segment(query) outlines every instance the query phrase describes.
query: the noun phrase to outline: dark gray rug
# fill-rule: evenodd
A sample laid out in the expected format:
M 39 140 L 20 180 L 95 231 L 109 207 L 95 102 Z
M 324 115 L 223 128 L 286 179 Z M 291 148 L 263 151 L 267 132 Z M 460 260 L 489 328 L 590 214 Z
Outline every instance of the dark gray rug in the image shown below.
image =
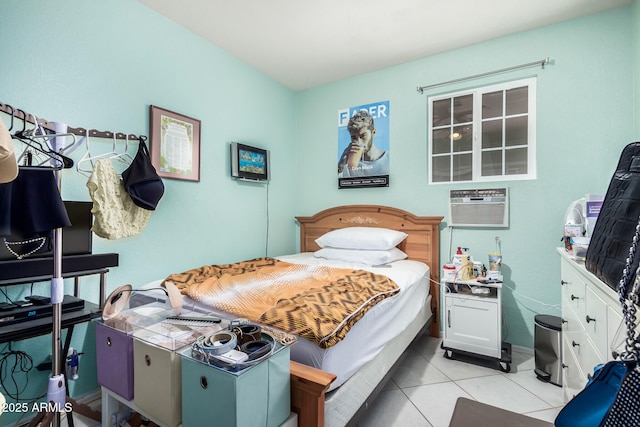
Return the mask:
M 492 406 L 477 401 L 459 397 L 456 403 L 451 421 L 448 427 L 549 427 L 553 427 L 554 424 L 510 411 Z

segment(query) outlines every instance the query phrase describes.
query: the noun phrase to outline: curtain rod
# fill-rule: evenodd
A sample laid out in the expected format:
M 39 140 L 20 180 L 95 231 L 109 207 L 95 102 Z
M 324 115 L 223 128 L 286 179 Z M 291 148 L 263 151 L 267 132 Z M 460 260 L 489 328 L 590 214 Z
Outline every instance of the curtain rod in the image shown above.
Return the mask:
M 427 89 L 431 88 L 445 85 L 469 80 L 515 70 L 520 69 L 527 68 L 539 65 L 544 69 L 545 65 L 551 63 L 550 57 L 544 59 L 524 64 L 523 64 L 488 72 L 483 73 L 461 78 L 451 80 L 434 84 L 423 86 L 418 86 L 417 91 L 421 94 Z
M 16 119 L 36 125 L 36 120 L 38 125 L 52 132 L 56 132 L 56 130 L 53 123 L 45 119 L 39 118 L 32 114 L 6 104 L 0 102 L 0 110 Z M 79 136 L 89 136 L 89 137 L 130 140 L 136 140 L 140 138 L 147 139 L 147 137 L 143 135 L 138 136 L 133 134 L 126 134 L 120 132 L 116 133 L 109 131 L 100 131 L 95 129 L 75 128 L 69 126 L 66 132 Z

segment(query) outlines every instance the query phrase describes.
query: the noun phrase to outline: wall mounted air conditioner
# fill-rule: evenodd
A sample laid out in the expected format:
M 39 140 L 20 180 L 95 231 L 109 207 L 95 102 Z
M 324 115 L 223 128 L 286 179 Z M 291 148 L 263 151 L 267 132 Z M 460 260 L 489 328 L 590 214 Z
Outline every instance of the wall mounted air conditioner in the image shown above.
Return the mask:
M 449 217 L 449 226 L 456 227 L 509 227 L 508 188 L 495 188 L 493 189 L 455 190 L 450 190 Z

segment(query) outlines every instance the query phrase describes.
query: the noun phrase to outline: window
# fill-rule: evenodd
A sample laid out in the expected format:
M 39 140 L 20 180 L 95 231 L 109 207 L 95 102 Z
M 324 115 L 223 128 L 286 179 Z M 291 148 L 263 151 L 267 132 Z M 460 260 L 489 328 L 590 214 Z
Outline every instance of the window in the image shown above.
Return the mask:
M 475 182 L 506 180 L 535 179 L 536 175 L 535 152 L 535 108 L 536 80 L 532 78 L 455 93 L 429 97 L 429 159 L 431 168 L 430 183 Z

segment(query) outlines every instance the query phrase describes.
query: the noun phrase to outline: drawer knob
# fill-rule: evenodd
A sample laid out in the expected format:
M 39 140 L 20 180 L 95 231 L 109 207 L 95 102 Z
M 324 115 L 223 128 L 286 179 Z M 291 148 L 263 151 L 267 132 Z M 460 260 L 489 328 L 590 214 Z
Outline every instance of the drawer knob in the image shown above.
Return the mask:
M 564 285 L 569 283 L 569 282 L 562 280 L 561 281 L 561 285 Z
M 563 324 L 568 323 L 568 321 L 562 318 L 561 319 L 561 323 Z
M 148 366 L 152 365 L 151 364 L 151 359 L 149 355 L 145 355 L 144 360 L 145 358 L 145 364 Z
M 208 381 L 206 377 L 205 376 L 201 376 L 200 379 L 200 384 L 203 389 L 207 389 L 208 385 Z
M 594 318 L 592 318 L 588 315 L 586 315 L 586 322 L 589 323 L 592 321 L 594 322 L 597 320 Z
M 563 369 L 565 369 L 569 367 L 569 366 L 563 363 L 562 365 L 561 365 Z
M 573 347 L 580 346 L 580 344 L 575 342 L 576 341 L 572 341 L 572 345 Z
M 109 348 L 112 344 L 111 338 L 109 337 L 107 337 L 107 346 L 109 346 Z
M 571 297 L 572 302 L 574 300 L 578 299 L 580 298 L 572 294 Z

